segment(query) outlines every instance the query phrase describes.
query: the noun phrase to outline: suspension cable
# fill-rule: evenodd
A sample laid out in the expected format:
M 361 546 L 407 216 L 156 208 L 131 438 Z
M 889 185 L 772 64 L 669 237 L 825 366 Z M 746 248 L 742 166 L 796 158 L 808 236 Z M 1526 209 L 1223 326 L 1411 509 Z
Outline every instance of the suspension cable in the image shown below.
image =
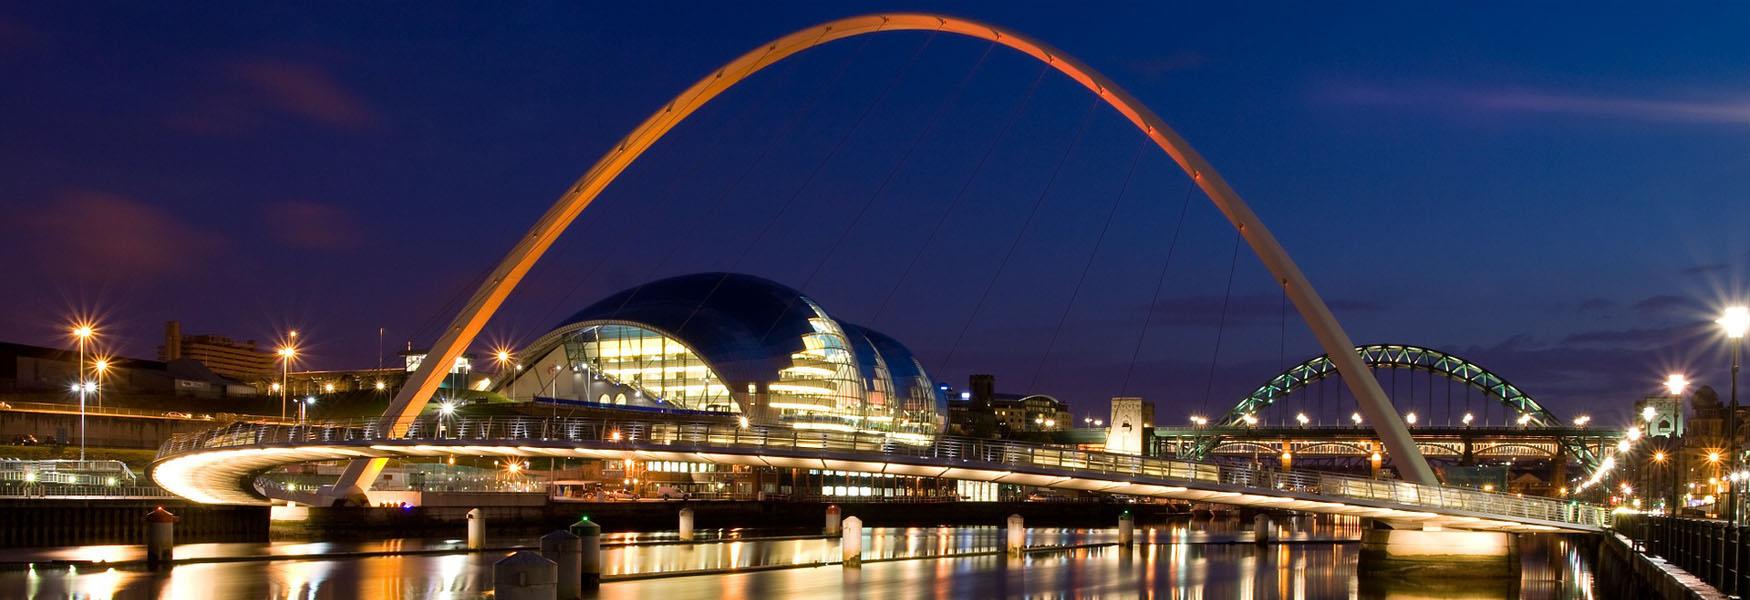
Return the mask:
M 872 314 L 869 322 L 871 326 L 877 324 L 888 306 L 927 250 L 936 238 L 954 209 L 967 194 L 971 186 L 982 172 L 989 159 L 1013 126 L 1026 111 L 1049 70 L 1049 65 L 1043 65 L 1021 99 L 1011 109 L 989 144 L 984 150 L 974 167 L 931 228 L 923 243 L 919 244 L 899 277 Z
M 821 157 L 796 189 L 786 200 L 775 214 L 743 248 L 741 252 L 731 261 L 729 270 L 720 275 L 717 281 L 676 329 L 675 335 L 680 335 L 720 288 L 734 270 L 738 268 L 751 252 L 764 239 L 831 161 L 843 148 L 877 107 L 881 105 L 916 63 L 940 32 L 939 28 L 930 34 L 911 55 L 908 60 L 885 85 L 881 92 L 861 110 L 850 125 Z
M 1219 318 L 1217 334 L 1214 344 L 1211 361 L 1206 380 L 1206 388 L 1202 404 L 1202 410 L 1207 411 L 1213 387 L 1213 380 L 1225 331 L 1225 323 L 1231 297 L 1231 288 L 1236 270 L 1241 237 L 1236 229 L 1234 246 L 1230 260 L 1230 268 Z
M 1167 248 L 1151 299 L 1144 312 L 1144 320 L 1137 337 L 1130 362 L 1121 385 L 1121 395 L 1129 395 L 1129 386 L 1156 310 L 1165 285 L 1176 246 L 1188 211 L 1191 195 L 1195 187 L 1195 181 L 1188 178 L 1174 230 Z
M 725 184 L 716 196 L 715 200 L 709 203 L 703 221 L 710 223 L 731 192 L 740 186 L 754 166 L 759 165 L 790 129 L 812 111 L 814 102 L 821 96 L 827 86 L 819 86 L 773 135 L 765 136 L 769 139 L 761 151 Z M 568 292 L 557 300 L 544 316 L 542 322 L 550 322 L 590 280 L 610 262 L 604 258 L 595 262 L 589 271 L 583 276 L 575 278 L 575 282 Z M 776 86 L 763 86 L 762 93 L 730 119 L 729 123 L 745 123 L 751 121 L 751 117 L 770 103 L 776 91 Z M 639 279 L 638 288 L 653 279 L 679 251 L 681 244 L 671 244 L 663 256 L 648 269 L 643 277 Z M 797 67 L 797 61 L 784 61 L 780 77 L 789 77 Z M 612 257 L 633 247 L 631 244 L 613 249 Z M 763 62 L 763 58 L 748 68 L 753 69 Z M 848 59 L 842 67 L 849 67 Z M 620 307 L 616 307 L 616 317 Z
M 1131 160 L 1122 184 L 1106 214 L 1103 224 L 1092 250 L 1088 256 L 1073 288 L 1070 298 L 1056 324 L 1028 385 L 1028 389 L 1035 389 L 1038 379 L 1052 352 L 1070 313 L 1085 283 L 1087 277 L 1116 215 L 1120 204 L 1129 190 L 1141 158 L 1149 140 L 1145 137 L 1139 140 L 1138 147 Z
M 911 141 L 871 194 L 869 194 L 849 224 L 840 231 L 821 259 L 815 265 L 797 289 L 806 293 L 812 282 L 821 272 L 877 200 L 881 197 L 907 164 L 914 153 L 929 136 L 947 113 L 955 105 L 973 78 L 979 73 L 996 46 L 993 41 L 985 50 L 961 79 L 951 88 L 951 92 L 943 99 L 919 133 Z M 797 298 L 788 298 L 784 309 L 771 323 L 760 339 L 763 344 L 794 308 Z
M 840 62 L 832 77 L 815 89 L 803 103 L 801 108 L 792 114 L 781 127 L 760 150 L 759 154 L 732 180 L 718 196 L 707 213 L 707 222 L 711 222 L 711 217 L 715 217 L 720 207 L 727 205 L 731 194 L 742 186 L 754 169 L 765 161 L 791 132 L 811 115 L 828 90 L 838 86 L 838 82 L 844 78 L 846 73 L 851 71 L 851 66 L 863 53 L 870 43 L 870 38 L 866 37 Z M 625 309 L 650 284 L 647 280 L 640 283 L 620 302 L 620 306 L 615 306 L 609 318 L 620 317 L 620 311 Z M 679 245 L 674 245 L 658 264 L 667 264 L 679 251 Z M 779 212 L 772 216 L 772 220 L 768 220 L 767 228 L 783 213 Z M 704 298 L 697 307 L 692 309 L 696 314 L 699 308 L 704 308 Z M 716 287 L 712 287 L 712 292 L 716 292 Z M 718 285 L 724 282 L 719 278 Z M 745 255 L 747 250 L 742 250 Z M 652 275 L 656 273 L 654 268 Z
M 1015 251 L 1036 217 L 1040 206 L 1053 188 L 1069 158 L 1079 146 L 1095 114 L 1094 108 L 1099 105 L 1096 97 L 1089 102 L 1071 142 L 1065 149 L 1037 198 L 1032 204 L 1024 221 L 1002 256 L 997 268 L 983 289 L 969 316 L 963 323 L 942 364 L 945 371 L 949 369 L 960 345 L 969 329 L 982 309 L 1013 256 Z

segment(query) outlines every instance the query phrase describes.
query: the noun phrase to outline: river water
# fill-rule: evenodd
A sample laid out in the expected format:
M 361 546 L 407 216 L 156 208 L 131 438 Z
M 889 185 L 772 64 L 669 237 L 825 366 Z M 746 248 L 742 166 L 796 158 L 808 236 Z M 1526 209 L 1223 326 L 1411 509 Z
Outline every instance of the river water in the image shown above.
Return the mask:
M 1359 529 L 1355 522 L 1310 521 L 1285 534 L 1289 543 L 1253 545 L 1250 533 L 1230 522 L 1198 522 L 1140 529 L 1135 549 L 1101 546 L 1031 551 L 1019 559 L 1001 555 L 1003 532 L 995 527 L 873 528 L 866 532 L 864 566 L 858 570 L 829 565 L 735 573 L 621 580 L 604 583 L 597 596 L 602 599 L 959 598 L 1432 598 L 1594 598 L 1590 554 L 1563 536 L 1528 536 L 1521 549 L 1522 571 L 1519 580 L 1409 579 L 1360 576 L 1357 563 Z M 182 564 L 160 573 L 83 561 L 124 561 L 141 556 L 138 547 L 114 546 L 0 551 L 0 598 L 346 599 L 481 598 L 491 589 L 492 565 L 504 552 L 355 557 L 335 557 L 337 553 L 456 547 L 458 540 L 405 540 L 352 543 L 194 544 L 177 547 L 177 558 L 275 556 L 268 560 Z M 602 566 L 610 578 L 742 567 L 768 567 L 837 561 L 838 541 L 829 539 L 738 540 L 691 544 L 666 543 L 663 535 L 605 536 Z M 1028 547 L 1096 545 L 1116 541 L 1115 529 L 1028 529 Z M 493 546 L 533 545 L 535 539 L 492 540 Z

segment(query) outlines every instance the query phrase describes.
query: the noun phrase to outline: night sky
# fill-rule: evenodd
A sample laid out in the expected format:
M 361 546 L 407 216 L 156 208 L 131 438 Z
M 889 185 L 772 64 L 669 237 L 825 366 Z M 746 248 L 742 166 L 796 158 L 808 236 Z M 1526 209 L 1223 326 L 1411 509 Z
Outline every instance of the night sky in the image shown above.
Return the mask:
M 246 3 L 228 6 L 17 2 L 0 5 L 0 265 L 0 340 L 58 346 L 73 314 L 99 315 L 105 343 L 123 355 L 152 358 L 166 319 L 181 319 L 185 331 L 267 341 L 298 327 L 310 368 L 375 367 L 380 326 L 389 348 L 428 344 L 484 274 L 561 191 L 636 124 L 698 78 L 766 40 L 836 17 L 922 5 L 636 3 L 638 7 L 585 4 Z M 1717 5 L 1647 13 L 1642 5 L 1432 7 L 1149 3 L 1067 9 L 994 3 L 928 7 L 1024 31 L 1086 61 L 1148 103 L 1218 167 L 1288 248 L 1357 342 L 1417 343 L 1456 352 L 1502 374 L 1562 414 L 1621 414 L 1675 368 L 1723 390 L 1726 360 L 1711 322 L 1719 307 L 1744 293 L 1750 218 L 1750 7 Z M 706 107 L 644 157 L 578 220 L 496 317 L 480 343 L 524 344 L 592 300 L 655 277 L 710 270 L 746 271 L 804 289 L 835 316 L 886 331 L 915 348 L 936 378 L 963 385 L 969 371 L 995 372 L 1002 390 L 1050 392 L 1093 414 L 1121 390 L 1155 399 L 1174 422 L 1187 412 L 1218 413 L 1287 364 L 1320 352 L 1262 268 L 1201 194 L 1191 194 L 1175 166 L 1087 92 L 1014 52 L 946 34 L 894 33 L 836 42 L 770 68 Z

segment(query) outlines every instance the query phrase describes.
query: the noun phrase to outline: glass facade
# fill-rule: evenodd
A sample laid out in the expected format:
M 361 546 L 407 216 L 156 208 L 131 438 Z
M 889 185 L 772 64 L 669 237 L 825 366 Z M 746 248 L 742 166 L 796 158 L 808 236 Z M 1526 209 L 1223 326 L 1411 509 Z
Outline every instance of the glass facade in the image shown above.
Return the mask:
M 911 351 L 885 335 L 834 319 L 816 303 L 787 287 L 752 276 L 710 273 L 659 280 L 606 298 L 568 319 L 519 358 L 540 381 L 510 383 L 511 395 L 615 406 L 674 409 L 744 415 L 753 424 L 803 429 L 890 434 L 902 441 L 923 441 L 941 431 L 945 422 L 946 406 Z
M 581 329 L 565 337 L 564 350 L 574 372 L 588 372 L 618 386 L 634 390 L 637 395 L 681 409 L 717 412 L 739 412 L 739 407 L 732 399 L 726 386 L 699 356 L 679 341 L 652 330 L 629 324 L 602 324 Z M 629 400 L 623 391 L 602 392 L 596 401 L 602 404 L 626 405 Z

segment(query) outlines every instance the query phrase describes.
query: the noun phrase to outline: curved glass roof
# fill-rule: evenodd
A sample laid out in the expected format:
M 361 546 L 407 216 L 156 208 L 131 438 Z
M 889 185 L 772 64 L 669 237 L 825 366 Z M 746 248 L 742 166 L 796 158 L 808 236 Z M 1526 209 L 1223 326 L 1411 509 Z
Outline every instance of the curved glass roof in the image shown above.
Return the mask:
M 739 412 L 761 422 L 786 424 L 798 428 L 925 434 L 937 434 L 945 423 L 946 405 L 912 352 L 890 336 L 832 319 L 820 306 L 793 288 L 755 276 L 732 273 L 698 273 L 654 281 L 609 296 L 566 318 L 521 358 L 542 367 L 533 371 L 558 373 L 567 366 L 575 375 L 568 393 L 554 398 L 575 396 L 602 381 L 644 392 L 642 398 L 687 408 Z M 539 387 L 545 397 L 561 390 L 562 384 Z M 578 397 L 587 402 L 597 396 L 593 391 Z M 557 360 L 555 350 L 563 350 L 571 357 Z

